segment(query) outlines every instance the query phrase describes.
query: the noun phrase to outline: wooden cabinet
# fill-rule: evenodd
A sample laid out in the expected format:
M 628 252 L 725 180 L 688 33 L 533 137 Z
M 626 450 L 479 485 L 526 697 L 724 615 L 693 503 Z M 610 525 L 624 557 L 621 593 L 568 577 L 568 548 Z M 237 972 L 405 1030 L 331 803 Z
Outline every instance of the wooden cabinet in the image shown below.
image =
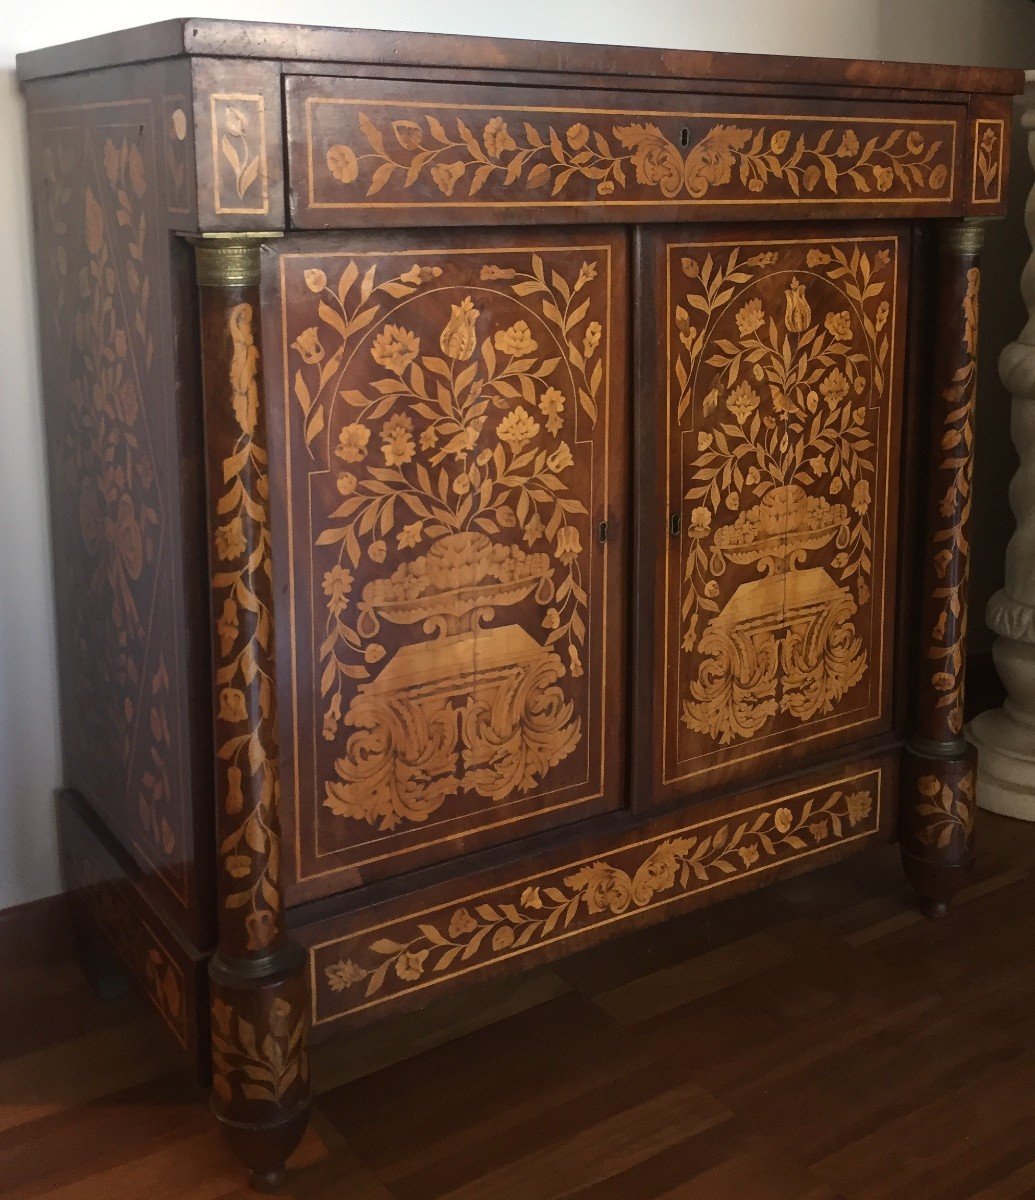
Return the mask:
M 122 960 L 212 1088 L 216 1117 L 261 1186 L 274 1186 L 309 1117 L 309 1030 L 346 1029 L 895 837 L 926 911 L 939 913 L 968 877 L 973 858 L 974 752 L 961 738 L 982 219 L 1004 210 L 1013 72 L 529 43 L 179 20 L 21 57 L 28 112 L 54 540 L 66 787 L 59 802 L 63 866 L 85 944 Z

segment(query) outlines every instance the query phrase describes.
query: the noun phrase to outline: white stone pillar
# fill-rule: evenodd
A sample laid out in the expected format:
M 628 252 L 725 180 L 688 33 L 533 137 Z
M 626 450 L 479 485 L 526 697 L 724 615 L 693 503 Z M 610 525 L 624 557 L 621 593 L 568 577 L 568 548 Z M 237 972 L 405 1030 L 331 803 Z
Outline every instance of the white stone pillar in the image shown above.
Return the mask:
M 994 663 L 1009 696 L 1001 709 L 981 713 L 970 725 L 966 734 L 978 749 L 978 802 L 983 809 L 1035 821 L 1035 188 L 1026 204 L 1025 221 L 1034 250 L 1022 273 L 1021 290 L 1030 318 L 1016 341 L 1006 346 L 1000 359 L 1000 376 L 1012 395 L 1011 434 L 1021 461 L 1009 489 L 1010 504 L 1019 524 L 1006 549 L 1005 586 L 990 599 L 985 619 L 997 637 L 993 649 Z M 1035 166 L 1035 72 L 1028 72 L 1023 125 L 1028 131 L 1028 153 Z

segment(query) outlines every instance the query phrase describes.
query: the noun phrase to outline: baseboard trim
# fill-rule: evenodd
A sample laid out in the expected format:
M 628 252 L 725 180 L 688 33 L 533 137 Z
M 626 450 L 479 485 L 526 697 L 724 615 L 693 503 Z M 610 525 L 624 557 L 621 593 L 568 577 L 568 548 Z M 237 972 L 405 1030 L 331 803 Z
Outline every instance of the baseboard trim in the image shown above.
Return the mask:
M 73 941 L 71 914 L 67 898 L 62 892 L 54 895 L 23 903 L 0 910 L 0 970 L 5 970 L 30 962 L 40 962 L 42 948 L 46 948 L 46 958 L 67 957 L 72 953 Z

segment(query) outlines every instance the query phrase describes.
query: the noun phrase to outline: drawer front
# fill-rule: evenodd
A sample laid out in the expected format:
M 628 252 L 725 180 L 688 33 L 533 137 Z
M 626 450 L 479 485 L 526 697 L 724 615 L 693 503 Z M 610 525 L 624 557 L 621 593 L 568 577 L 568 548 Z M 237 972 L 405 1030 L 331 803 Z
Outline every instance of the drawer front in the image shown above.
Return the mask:
M 966 109 L 961 105 L 796 100 L 780 97 L 680 96 L 626 92 L 465 86 L 459 102 L 455 86 L 399 81 L 306 77 L 286 79 L 291 220 L 297 228 L 509 221 L 649 221 L 805 214 L 948 216 L 961 211 L 966 199 L 960 165 L 966 133 Z
M 579 844 L 559 847 L 487 872 L 435 885 L 379 905 L 350 912 L 295 930 L 295 936 L 309 949 L 314 1026 L 320 1027 L 342 1019 L 361 1024 L 390 1010 L 426 1004 L 430 990 L 439 995 L 469 983 L 472 975 L 484 980 L 572 952 L 619 930 L 629 930 L 771 881 L 839 857 L 891 834 L 898 772 L 897 750 L 758 789 L 703 809 L 653 819 L 630 830 L 600 834 Z
M 618 806 L 623 714 L 624 598 L 626 239 L 621 231 L 378 234 L 289 240 L 268 253 L 264 268 L 275 574 L 282 596 L 277 625 L 287 822 L 295 828 L 290 898 L 322 894 Z
M 642 267 L 657 301 L 656 326 L 646 317 L 642 344 L 665 347 L 644 362 L 642 431 L 658 486 L 644 504 L 644 580 L 653 614 L 652 664 L 640 685 L 656 716 L 641 751 L 649 763 L 648 797 L 658 799 L 726 785 L 890 728 L 902 383 L 908 243 L 899 228 L 827 229 L 739 230 L 734 237 L 674 229 L 642 233 Z

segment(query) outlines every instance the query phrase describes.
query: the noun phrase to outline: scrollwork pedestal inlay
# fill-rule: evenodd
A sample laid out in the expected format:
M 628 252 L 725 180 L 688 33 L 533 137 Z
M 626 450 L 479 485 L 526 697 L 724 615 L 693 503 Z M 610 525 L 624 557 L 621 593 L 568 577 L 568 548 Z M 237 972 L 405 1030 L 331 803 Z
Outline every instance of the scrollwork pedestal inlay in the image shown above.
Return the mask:
M 558 681 L 568 673 L 558 654 L 535 640 L 519 624 L 482 629 L 482 621 L 491 621 L 498 610 L 535 594 L 541 604 L 554 599 L 553 568 L 546 554 L 526 554 L 517 546 L 493 546 L 485 533 L 446 534 L 425 554 L 365 588 L 357 628 L 376 635 L 382 619 L 405 625 L 422 623 L 434 640 L 402 646 L 372 682 L 359 689 L 342 721 L 363 731 L 350 735 L 343 755 L 334 765 L 340 781 L 327 784 L 326 806 L 333 812 L 391 829 L 402 821 L 423 821 L 462 786 L 489 800 L 504 800 L 516 790 L 527 792 L 574 749 L 581 736 L 581 723 Z M 411 580 L 440 576 L 446 585 L 441 591 L 423 589 L 419 598 L 413 596 Z M 471 582 L 457 587 L 451 564 L 475 567 Z

